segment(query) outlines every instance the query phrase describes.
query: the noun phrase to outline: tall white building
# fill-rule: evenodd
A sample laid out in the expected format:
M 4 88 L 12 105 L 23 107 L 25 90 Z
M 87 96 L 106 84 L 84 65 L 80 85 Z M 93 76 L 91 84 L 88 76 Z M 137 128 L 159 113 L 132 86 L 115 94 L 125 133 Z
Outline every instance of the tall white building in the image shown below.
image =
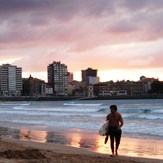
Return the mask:
M 68 81 L 68 75 L 67 66 L 64 64 L 59 63 L 61 62 L 55 62 L 55 61 L 51 64 L 49 64 L 48 69 L 48 84 L 50 84 L 53 88 L 53 94 L 56 95 L 67 95 Z
M 19 96 L 21 95 L 22 87 L 22 68 L 8 64 L 4 64 L 0 66 L 0 95 L 3 96 Z

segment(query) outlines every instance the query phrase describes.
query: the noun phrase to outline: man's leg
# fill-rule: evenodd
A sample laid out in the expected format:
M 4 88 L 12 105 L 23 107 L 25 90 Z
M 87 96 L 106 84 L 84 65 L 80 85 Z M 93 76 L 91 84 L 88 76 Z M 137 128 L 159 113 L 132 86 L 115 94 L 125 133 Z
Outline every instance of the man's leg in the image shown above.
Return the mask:
M 122 132 L 120 128 L 116 133 L 115 137 L 116 141 L 116 148 L 115 153 L 118 157 L 118 149 L 120 142 L 121 138 L 121 134 Z
M 113 156 L 114 154 L 114 134 L 112 132 L 110 135 L 110 145 L 112 153 Z

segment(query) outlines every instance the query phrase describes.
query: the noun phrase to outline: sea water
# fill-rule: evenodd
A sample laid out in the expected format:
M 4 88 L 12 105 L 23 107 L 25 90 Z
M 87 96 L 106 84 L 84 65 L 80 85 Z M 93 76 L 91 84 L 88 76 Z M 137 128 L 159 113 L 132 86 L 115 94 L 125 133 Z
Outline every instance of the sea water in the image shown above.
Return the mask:
M 98 131 L 101 126 L 106 120 L 107 113 L 110 113 L 109 105 L 116 104 L 118 108 L 118 112 L 121 113 L 124 120 L 124 125 L 122 128 L 123 133 L 122 137 L 129 138 L 131 139 L 130 145 L 133 140 L 140 140 L 149 141 L 154 143 L 158 142 L 158 146 L 163 140 L 163 100 L 159 99 L 147 99 L 145 100 L 98 100 L 64 101 L 50 101 L 8 102 L 0 102 L 0 126 L 4 129 L 1 129 L 1 135 L 7 135 L 9 136 L 27 140 L 43 142 L 55 142 L 75 146 L 87 148 L 95 151 L 105 153 L 105 151 L 109 152 L 109 145 L 103 145 L 104 137 L 98 136 Z M 162 155 L 159 150 L 163 150 L 159 146 L 158 152 L 153 154 L 152 157 L 156 157 L 156 155 Z M 147 155 L 151 156 L 152 155 L 148 153 L 151 151 L 144 151 Z M 127 146 L 122 138 L 122 145 Z M 122 148 L 125 154 L 128 149 Z

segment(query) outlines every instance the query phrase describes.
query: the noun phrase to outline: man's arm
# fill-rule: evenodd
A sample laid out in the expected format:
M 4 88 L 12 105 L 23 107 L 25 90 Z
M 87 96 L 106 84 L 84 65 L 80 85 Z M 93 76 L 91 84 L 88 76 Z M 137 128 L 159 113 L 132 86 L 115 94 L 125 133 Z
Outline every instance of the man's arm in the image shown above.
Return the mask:
M 123 119 L 120 113 L 120 121 L 119 119 L 120 123 L 120 129 L 124 124 Z
M 109 119 L 109 113 L 106 118 L 106 121 L 110 120 Z

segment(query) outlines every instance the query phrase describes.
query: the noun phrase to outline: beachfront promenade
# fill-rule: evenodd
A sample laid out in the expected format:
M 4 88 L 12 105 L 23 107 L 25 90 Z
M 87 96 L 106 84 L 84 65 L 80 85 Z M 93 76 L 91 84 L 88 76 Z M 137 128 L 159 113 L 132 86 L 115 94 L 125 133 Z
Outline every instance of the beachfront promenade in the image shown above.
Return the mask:
M 99 97 L 82 97 L 66 96 L 0 96 L 0 101 L 61 101 L 78 100 L 111 100 L 116 99 L 114 100 L 119 99 L 163 99 L 163 95 L 162 94 L 158 95 L 153 95 L 149 94 L 151 95 L 133 95 L 117 96 L 107 96 L 101 97 L 103 96 Z

